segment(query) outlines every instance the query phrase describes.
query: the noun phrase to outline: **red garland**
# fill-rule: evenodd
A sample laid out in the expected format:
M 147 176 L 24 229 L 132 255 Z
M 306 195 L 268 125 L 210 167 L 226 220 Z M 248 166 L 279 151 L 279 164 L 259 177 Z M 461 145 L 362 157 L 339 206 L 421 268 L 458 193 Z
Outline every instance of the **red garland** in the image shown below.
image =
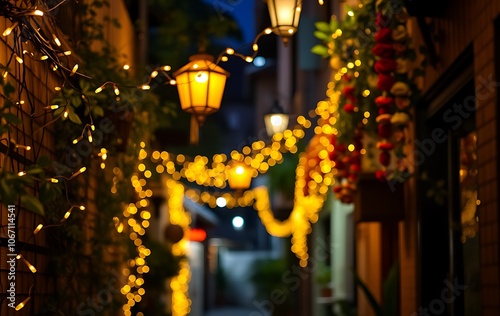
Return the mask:
M 395 80 L 392 74 L 397 68 L 397 64 L 394 58 L 399 52 L 400 48 L 395 48 L 392 36 L 392 29 L 388 26 L 390 19 L 379 12 L 377 15 L 376 22 L 378 29 L 375 35 L 375 45 L 372 51 L 378 58 L 374 65 L 374 71 L 378 74 L 377 87 L 384 95 L 377 97 L 375 101 L 378 109 L 378 115 L 376 119 L 378 126 L 378 134 L 381 139 L 377 146 L 381 151 L 379 155 L 379 162 L 385 168 L 376 172 L 376 176 L 379 180 L 385 178 L 386 171 L 384 170 L 391 164 L 391 156 L 390 151 L 394 149 L 394 144 L 390 143 L 390 139 L 393 135 L 392 126 L 390 121 L 394 110 L 394 98 L 387 96 L 395 82 Z
M 331 144 L 334 144 L 334 149 L 330 154 L 330 160 L 334 162 L 338 173 L 336 177 L 337 182 L 333 189 L 334 192 L 337 199 L 346 204 L 352 203 L 354 199 L 354 193 L 356 190 L 356 183 L 359 177 L 361 170 L 361 150 L 363 145 L 362 142 L 362 132 L 361 128 L 356 129 L 352 144 L 355 148 L 348 148 L 348 144 L 342 143 L 338 143 L 335 135 L 332 135 Z M 342 93 L 348 101 L 342 108 L 346 113 L 353 113 L 357 110 L 354 85 L 348 85 L 343 88 Z M 348 82 L 353 78 L 348 78 Z

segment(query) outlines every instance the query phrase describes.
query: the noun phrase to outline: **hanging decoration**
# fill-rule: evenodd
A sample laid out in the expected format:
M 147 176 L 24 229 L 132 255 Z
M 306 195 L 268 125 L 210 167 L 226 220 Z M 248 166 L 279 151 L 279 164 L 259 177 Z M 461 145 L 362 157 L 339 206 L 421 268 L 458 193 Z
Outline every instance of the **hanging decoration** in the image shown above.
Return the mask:
M 287 129 L 289 121 L 289 115 L 284 113 L 283 108 L 279 105 L 278 101 L 275 101 L 272 107 L 269 112 L 264 115 L 264 120 L 266 128 L 267 135 L 270 137 L 277 133 L 282 133 Z
M 267 0 L 268 8 L 272 26 L 272 30 L 276 35 L 280 36 L 285 46 L 288 44 L 290 37 L 296 33 L 298 27 L 302 5 L 302 1 L 298 0 Z
M 199 126 L 203 126 L 206 116 L 214 113 L 218 111 L 220 107 L 227 77 L 229 77 L 229 73 L 219 66 L 215 64 L 213 56 L 206 54 L 198 54 L 190 57 L 190 62 L 181 68 L 174 74 L 179 95 L 182 110 L 192 114 L 190 137 L 190 144 L 198 144 Z
M 330 65 L 334 72 L 332 80 L 328 85 L 326 102 L 331 105 L 330 123 L 335 130 L 335 149 L 330 158 L 335 162 L 338 172 L 336 176 L 337 184 L 333 189 L 337 198 L 345 203 L 352 203 L 359 172 L 374 172 L 381 181 L 394 181 L 401 182 L 407 179 L 411 173 L 411 166 L 406 159 L 407 128 L 411 118 L 410 112 L 411 104 L 415 103 L 418 90 L 414 82 L 417 77 L 423 74 L 421 69 L 410 63 L 417 58 L 414 50 L 410 48 L 411 41 L 406 30 L 407 14 L 402 2 L 385 0 L 368 2 L 359 5 L 355 8 L 347 7 L 345 17 L 340 21 L 333 16 L 329 23 L 323 22 L 316 23 L 317 30 L 314 35 L 324 43 L 314 46 L 312 51 L 330 60 Z M 340 99 L 340 107 L 335 105 Z

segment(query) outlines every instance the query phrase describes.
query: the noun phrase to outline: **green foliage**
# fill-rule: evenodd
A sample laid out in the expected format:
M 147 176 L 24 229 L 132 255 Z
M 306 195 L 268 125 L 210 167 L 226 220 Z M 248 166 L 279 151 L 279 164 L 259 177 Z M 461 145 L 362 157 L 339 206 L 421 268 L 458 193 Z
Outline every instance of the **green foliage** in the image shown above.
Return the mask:
M 155 8 L 151 12 L 150 24 L 152 24 L 154 32 L 150 38 L 152 46 L 150 52 L 150 61 L 154 63 L 158 63 L 162 64 L 167 63 L 175 69 L 187 62 L 186 55 L 196 53 L 201 49 L 213 54 L 219 53 L 222 49 L 213 45 L 211 39 L 226 36 L 231 36 L 237 40 L 241 40 L 241 33 L 235 20 L 228 15 L 221 16 L 216 5 L 200 0 L 188 0 L 184 1 L 166 0 L 148 0 L 148 4 L 150 8 Z
M 319 263 L 317 271 L 315 273 L 315 281 L 319 284 L 323 286 L 325 286 L 329 283 L 330 283 L 332 279 L 331 270 L 330 266 L 327 265 L 323 263 Z
M 293 199 L 295 186 L 295 170 L 298 164 L 299 158 L 298 154 L 285 153 L 283 156 L 283 160 L 281 164 L 276 165 L 269 169 L 268 175 L 269 183 L 269 189 L 272 194 L 280 192 L 283 193 L 285 197 L 289 199 Z
M 361 289 L 368 301 L 374 312 L 376 316 L 398 316 L 399 288 L 399 268 L 397 264 L 394 264 L 391 268 L 386 279 L 384 280 L 383 285 L 382 293 L 384 300 L 384 304 L 379 304 L 374 296 L 370 291 L 365 283 L 356 274 L 356 281 L 358 285 Z

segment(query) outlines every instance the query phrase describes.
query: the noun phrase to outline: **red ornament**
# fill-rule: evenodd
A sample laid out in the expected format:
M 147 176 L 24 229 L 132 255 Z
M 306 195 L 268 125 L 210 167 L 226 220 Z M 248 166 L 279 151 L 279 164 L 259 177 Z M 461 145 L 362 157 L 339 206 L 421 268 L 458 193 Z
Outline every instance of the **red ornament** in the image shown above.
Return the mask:
M 358 173 L 361 169 L 360 165 L 358 164 L 352 164 L 349 169 L 351 173 Z
M 344 105 L 343 110 L 347 113 L 353 113 L 355 110 L 355 106 L 353 105 L 354 104 L 348 103 Z
M 382 91 L 390 91 L 390 90 L 394 84 L 395 81 L 393 77 L 389 75 L 381 73 L 380 75 L 379 73 L 377 84 L 377 88 Z
M 375 22 L 377 27 L 381 28 L 386 27 L 389 25 L 390 19 L 389 17 L 385 16 L 381 13 L 377 13 L 376 20 Z
M 345 86 L 342 93 L 347 97 L 350 97 L 354 95 L 355 87 L 351 85 L 349 86 Z
M 382 170 L 377 170 L 375 173 L 375 175 L 376 179 L 382 182 L 382 181 L 386 180 L 386 172 Z
M 344 144 L 338 144 L 336 148 L 339 152 L 344 153 L 347 149 L 346 145 Z
M 386 167 L 389 166 L 391 158 L 391 156 L 389 152 L 387 151 L 382 151 L 379 156 L 379 161 L 382 165 Z
M 379 107 L 378 110 L 378 114 L 381 115 L 386 114 L 390 114 L 391 112 L 390 108 L 388 107 Z
M 375 37 L 375 42 L 380 43 L 390 43 L 392 40 L 392 29 L 388 27 L 382 27 L 376 32 Z
M 375 99 L 375 102 L 378 107 L 379 106 L 387 106 L 387 107 L 392 105 L 394 100 L 393 99 L 392 97 L 380 96 Z
M 375 45 L 372 50 L 373 54 L 382 58 L 393 58 L 394 56 L 395 51 L 392 45 L 390 44 L 379 43 Z
M 394 144 L 393 144 L 390 142 L 384 141 L 382 141 L 377 143 L 377 148 L 382 150 L 385 151 L 391 150 L 394 149 Z
M 388 139 L 391 136 L 392 132 L 392 125 L 388 123 L 384 123 L 386 124 L 382 124 L 378 125 L 378 135 L 382 138 Z
M 382 73 L 387 74 L 392 72 L 396 70 L 397 66 L 397 62 L 393 59 L 383 58 L 378 60 L 377 60 L 374 65 L 374 70 L 378 73 Z
M 341 193 L 339 192 L 343 189 L 342 186 L 336 186 L 333 188 L 333 192 L 336 193 Z

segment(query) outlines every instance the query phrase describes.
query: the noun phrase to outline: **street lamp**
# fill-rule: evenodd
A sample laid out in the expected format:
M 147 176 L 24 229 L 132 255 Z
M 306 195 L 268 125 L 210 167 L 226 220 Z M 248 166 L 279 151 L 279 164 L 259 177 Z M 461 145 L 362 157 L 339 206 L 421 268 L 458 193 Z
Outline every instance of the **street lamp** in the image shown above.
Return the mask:
M 192 145 L 198 143 L 199 127 L 204 123 L 206 116 L 214 113 L 220 109 L 221 102 L 223 95 L 226 80 L 229 75 L 227 71 L 215 64 L 213 56 L 206 54 L 197 54 L 190 57 L 190 62 L 181 68 L 174 74 L 179 95 L 182 110 L 192 114 L 191 123 L 190 141 Z
M 230 188 L 234 190 L 245 190 L 250 188 L 253 170 L 247 165 L 243 162 L 233 161 L 230 164 L 227 173 L 227 177 Z
M 283 132 L 287 129 L 289 120 L 289 115 L 284 113 L 284 111 L 277 101 L 275 101 L 270 111 L 264 116 L 264 120 L 268 136 L 272 137 L 275 133 Z
M 272 29 L 274 33 L 281 37 L 284 44 L 286 46 L 291 36 L 296 33 L 298 27 L 301 9 L 302 7 L 302 0 L 267 0 L 270 17 L 271 21 Z

